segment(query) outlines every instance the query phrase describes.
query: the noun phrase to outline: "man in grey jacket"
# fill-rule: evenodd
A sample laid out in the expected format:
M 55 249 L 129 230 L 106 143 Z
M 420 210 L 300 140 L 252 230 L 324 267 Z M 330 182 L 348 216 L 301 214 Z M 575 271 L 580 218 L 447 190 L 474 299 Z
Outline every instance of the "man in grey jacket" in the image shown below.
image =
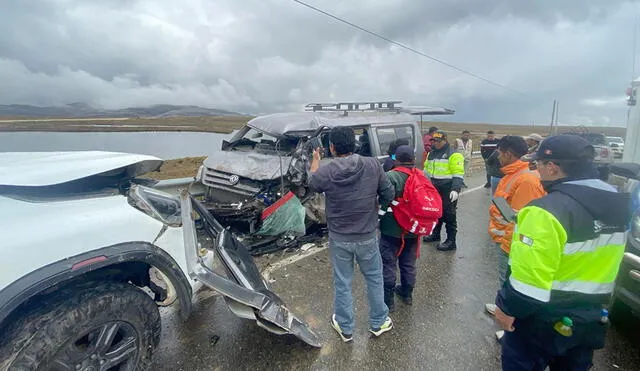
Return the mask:
M 316 192 L 324 192 L 326 201 L 326 212 L 329 235 L 329 248 L 333 269 L 334 291 L 334 313 L 331 319 L 331 324 L 345 343 L 351 341 L 355 323 L 352 292 L 352 282 L 355 258 L 366 282 L 369 307 L 369 331 L 377 337 L 393 328 L 392 322 L 388 315 L 388 309 L 384 302 L 382 262 L 378 246 L 377 228 L 378 224 L 378 195 L 380 204 L 386 204 L 392 200 L 395 194 L 394 189 L 378 161 L 374 158 L 361 156 L 353 153 L 355 148 L 355 136 L 353 130 L 347 127 L 335 127 L 329 134 L 330 150 L 334 160 L 320 168 L 321 149 L 314 150 L 309 187 Z

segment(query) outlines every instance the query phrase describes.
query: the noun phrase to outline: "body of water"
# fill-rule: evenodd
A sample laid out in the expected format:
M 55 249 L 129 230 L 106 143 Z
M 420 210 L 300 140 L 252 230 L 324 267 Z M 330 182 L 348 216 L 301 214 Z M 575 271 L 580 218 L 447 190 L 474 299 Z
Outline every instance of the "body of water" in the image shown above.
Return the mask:
M 0 132 L 0 152 L 71 151 L 96 150 L 144 154 L 156 156 L 164 160 L 185 157 L 208 156 L 220 149 L 222 140 L 227 138 L 228 134 L 220 134 L 204 132 Z

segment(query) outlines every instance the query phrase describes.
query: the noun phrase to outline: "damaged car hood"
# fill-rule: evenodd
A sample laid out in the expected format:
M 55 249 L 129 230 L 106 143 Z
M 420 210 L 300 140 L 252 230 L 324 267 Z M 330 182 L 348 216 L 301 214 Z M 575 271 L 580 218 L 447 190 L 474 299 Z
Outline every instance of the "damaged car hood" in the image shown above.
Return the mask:
M 285 156 L 269 155 L 252 152 L 228 151 L 219 151 L 213 156 L 207 158 L 204 162 L 204 167 L 214 170 L 236 175 L 255 180 L 270 180 L 275 179 L 281 176 L 281 168 L 282 174 L 286 174 L 292 159 L 290 156 Z
M 161 159 L 146 155 L 100 151 L 76 151 L 72 152 L 12 152 L 0 153 L 0 186 L 37 187 L 56 185 L 73 181 L 97 175 L 103 174 L 120 178 L 132 178 L 158 169 L 162 163 Z

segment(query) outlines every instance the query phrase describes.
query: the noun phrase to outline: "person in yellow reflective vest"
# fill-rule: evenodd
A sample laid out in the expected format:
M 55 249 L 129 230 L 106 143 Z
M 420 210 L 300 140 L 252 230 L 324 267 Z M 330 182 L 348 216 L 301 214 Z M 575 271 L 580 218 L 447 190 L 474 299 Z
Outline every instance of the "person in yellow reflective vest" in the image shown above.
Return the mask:
M 543 370 L 548 366 L 553 370 L 588 370 L 592 365 L 593 350 L 604 347 L 608 318 L 605 308 L 609 301 L 624 251 L 627 225 L 631 217 L 631 201 L 628 193 L 618 193 L 614 187 L 598 179 L 598 173 L 593 162 L 595 149 L 581 137 L 573 135 L 559 135 L 544 140 L 533 156 L 547 195 L 532 201 L 519 211 L 511 245 L 508 278 L 496 296 L 496 321 L 506 331 L 502 341 L 502 370 Z
M 437 131 L 432 134 L 433 146 L 424 165 L 425 174 L 431 181 L 439 193 L 442 199 L 443 209 L 443 216 L 440 218 L 431 235 L 424 238 L 424 242 L 439 242 L 437 249 L 441 251 L 456 250 L 457 218 L 456 214 L 457 202 L 462 187 L 464 178 L 464 159 L 463 155 L 455 150 L 447 141 L 447 134 L 442 131 Z M 444 224 L 446 228 L 447 238 L 444 242 L 440 243 L 441 239 L 441 230 Z

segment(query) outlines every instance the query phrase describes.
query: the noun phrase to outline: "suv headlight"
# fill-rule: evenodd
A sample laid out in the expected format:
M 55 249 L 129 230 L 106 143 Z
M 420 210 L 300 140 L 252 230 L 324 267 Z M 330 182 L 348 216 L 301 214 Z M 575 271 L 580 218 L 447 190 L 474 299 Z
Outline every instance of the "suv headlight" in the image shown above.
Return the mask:
M 130 205 L 150 216 L 160 221 L 169 226 L 177 227 L 182 225 L 180 205 L 179 199 L 167 193 L 148 187 L 137 185 L 133 185 L 128 192 L 128 201 Z

